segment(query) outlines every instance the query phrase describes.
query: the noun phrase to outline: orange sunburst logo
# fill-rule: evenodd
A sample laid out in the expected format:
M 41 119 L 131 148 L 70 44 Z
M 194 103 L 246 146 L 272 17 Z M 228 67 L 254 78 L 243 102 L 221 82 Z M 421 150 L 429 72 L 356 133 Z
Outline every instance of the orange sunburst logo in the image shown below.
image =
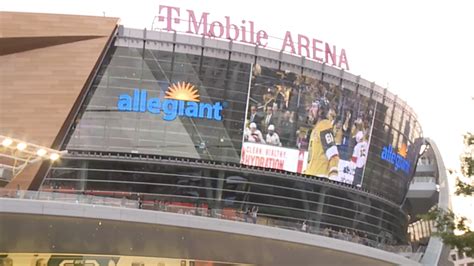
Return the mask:
M 187 101 L 191 101 L 198 102 L 200 101 L 198 92 L 196 88 L 195 88 L 193 84 L 185 82 L 179 82 L 173 84 L 169 87 L 167 92 L 165 98 L 169 99 L 173 99 Z
M 402 157 L 406 158 L 407 154 L 407 147 L 405 143 L 402 143 L 401 147 L 400 147 L 398 152 Z

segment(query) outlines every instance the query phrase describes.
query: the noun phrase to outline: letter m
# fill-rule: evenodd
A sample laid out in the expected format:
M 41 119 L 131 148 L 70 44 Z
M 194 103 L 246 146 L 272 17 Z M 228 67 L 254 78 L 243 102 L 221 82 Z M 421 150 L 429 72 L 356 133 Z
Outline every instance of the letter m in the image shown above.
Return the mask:
M 203 12 L 200 19 L 198 23 L 194 12 L 195 11 L 189 10 L 187 10 L 188 14 L 189 14 L 188 23 L 188 29 L 187 33 L 197 34 L 208 35 L 208 31 L 207 16 L 211 13 Z M 201 33 L 199 32 L 201 28 L 201 25 L 203 29 Z

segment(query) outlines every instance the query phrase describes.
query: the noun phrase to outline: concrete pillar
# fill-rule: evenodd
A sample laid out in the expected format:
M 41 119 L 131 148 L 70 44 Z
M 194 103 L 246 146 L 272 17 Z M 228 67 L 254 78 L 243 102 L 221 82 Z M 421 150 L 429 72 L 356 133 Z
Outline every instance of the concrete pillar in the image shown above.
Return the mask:
M 84 160 L 82 160 L 81 163 L 81 170 L 79 170 L 77 174 L 78 182 L 76 186 L 76 189 L 80 191 L 84 191 L 86 189 L 86 185 L 88 177 L 88 161 Z

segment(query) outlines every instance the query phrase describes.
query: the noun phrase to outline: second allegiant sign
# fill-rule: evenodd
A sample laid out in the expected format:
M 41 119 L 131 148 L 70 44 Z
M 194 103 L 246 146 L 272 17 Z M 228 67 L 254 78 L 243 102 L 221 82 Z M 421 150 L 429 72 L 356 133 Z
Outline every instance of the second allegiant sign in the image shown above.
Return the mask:
M 117 103 L 118 111 L 139 112 L 149 112 L 155 114 L 163 113 L 162 119 L 169 121 L 175 120 L 178 116 L 192 118 L 199 118 L 220 121 L 222 120 L 222 114 L 223 106 L 221 102 L 217 102 L 213 104 L 200 102 L 199 95 L 192 84 L 183 82 L 179 83 L 173 84 L 166 93 L 165 99 L 155 98 L 148 97 L 148 91 L 141 89 L 135 89 L 132 95 L 126 94 L 120 94 Z
M 395 171 L 400 170 L 406 173 L 407 174 L 409 174 L 410 168 L 410 162 L 406 159 L 407 153 L 405 144 L 401 146 L 403 147 L 400 147 L 398 152 L 395 152 L 394 148 L 390 145 L 383 147 L 380 157 L 381 159 L 390 163 L 394 167 Z

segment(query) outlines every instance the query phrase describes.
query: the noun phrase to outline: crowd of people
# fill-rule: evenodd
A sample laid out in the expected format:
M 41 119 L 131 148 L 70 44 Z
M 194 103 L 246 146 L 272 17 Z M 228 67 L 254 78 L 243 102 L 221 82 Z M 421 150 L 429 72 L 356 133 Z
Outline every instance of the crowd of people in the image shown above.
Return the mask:
M 244 131 L 244 141 L 309 151 L 307 174 L 329 177 L 339 175 L 337 168 L 339 159 L 353 163 L 354 185 L 360 185 L 367 155 L 370 130 L 374 109 L 367 97 L 357 95 L 352 91 L 318 80 L 301 75 L 258 67 L 254 70 L 250 97 L 251 101 Z
M 325 227 L 322 231 L 318 233 L 324 236 L 352 242 L 388 251 L 397 253 L 402 252 L 412 252 L 413 250 L 412 245 L 397 245 L 395 241 L 389 237 L 376 236 L 376 240 L 370 239 L 366 233 L 360 232 L 355 230 L 343 229 L 335 230 L 329 227 Z
M 266 144 L 277 146 L 291 147 L 290 141 L 294 139 L 293 135 L 294 120 L 292 119 L 293 113 L 287 110 L 283 113 L 279 111 L 277 105 L 273 103 L 273 106 L 268 106 L 265 115 L 260 114 L 257 110 L 257 106 L 253 105 L 250 108 L 250 112 L 248 122 L 248 126 L 246 126 L 244 134 L 244 141 Z
M 368 137 L 373 110 L 368 105 L 366 98 L 364 102 L 361 96 L 356 100 L 354 95 L 341 95 L 341 88 L 334 86 L 322 81 L 312 80 L 304 84 L 277 85 L 269 88 L 254 84 L 250 91 L 252 102 L 250 106 L 246 123 L 246 129 L 250 129 L 252 124 L 254 130 L 260 131 L 265 138 L 257 139 L 248 138 L 249 142 L 266 143 L 266 135 L 270 130 L 279 135 L 280 145 L 284 147 L 306 149 L 309 142 L 309 133 L 320 118 L 318 112 L 321 108 L 321 99 L 327 99 L 327 104 L 324 118 L 330 120 L 335 141 L 341 148 L 341 153 L 346 152 L 342 148 L 347 143 L 359 132 L 363 132 L 364 138 Z M 288 86 L 283 97 L 280 90 L 273 87 L 279 88 Z M 293 98 L 299 98 L 299 102 L 295 104 Z M 251 136 L 250 132 L 245 136 Z
M 152 200 L 139 193 L 133 194 L 119 198 L 109 198 L 94 196 L 93 190 L 87 193 L 80 193 L 76 195 L 70 192 L 66 193 L 48 192 L 53 194 L 57 194 L 58 200 L 73 200 L 76 196 L 87 197 L 87 201 L 80 200 L 81 203 L 96 204 L 114 205 L 118 203 L 122 207 L 130 207 L 140 209 L 169 212 L 187 215 L 205 216 L 210 217 L 244 222 L 256 224 L 256 223 L 273 226 L 286 228 L 324 236 L 366 245 L 394 252 L 401 247 L 406 249 L 408 246 L 397 246 L 393 240 L 385 235 L 370 239 L 367 233 L 348 229 L 340 229 L 336 230 L 329 227 L 323 229 L 311 227 L 311 222 L 305 221 L 298 223 L 283 221 L 264 215 L 259 215 L 259 206 L 247 207 L 241 210 L 227 208 L 221 209 L 214 209 L 207 206 L 194 206 L 190 203 L 177 202 L 173 202 L 156 199 Z M 22 191 L 18 190 L 5 190 L 0 197 L 23 198 L 28 198 L 26 191 Z M 31 195 L 41 200 L 40 196 L 45 197 L 49 197 L 47 192 L 42 195 L 37 192 Z M 285 226 L 280 226 L 280 222 L 284 222 Z M 64 197 L 69 194 L 72 197 Z
M 396 250 L 395 247 L 403 247 L 406 251 L 407 247 L 406 245 L 401 246 L 397 246 L 395 241 L 392 238 L 379 236 L 375 237 L 377 239 L 372 239 L 364 232 L 348 229 L 340 229 L 336 230 L 330 227 L 325 227 L 324 229 L 314 230 L 313 231 L 309 224 L 306 220 L 301 223 L 300 227 L 300 231 L 304 232 L 311 233 L 342 240 L 365 245 L 368 246 L 384 249 L 390 251 Z
M 331 228 L 327 227 L 321 231 L 321 235 L 338 239 L 352 242 L 367 245 L 369 245 L 370 242 L 367 234 L 365 233 L 361 233 L 354 230 L 345 229 L 345 230 L 340 229 L 338 230 L 334 230 Z
M 258 207 L 259 206 L 253 206 L 252 209 L 250 209 L 247 207 L 244 212 L 244 221 L 247 222 L 251 222 L 255 224 L 257 223 Z
M 304 220 L 299 227 L 300 231 L 348 241 L 368 246 L 386 249 L 395 246 L 395 242 L 388 238 L 372 240 L 368 237 L 367 233 L 348 229 L 340 229 L 336 230 L 330 227 L 326 227 L 323 229 L 313 230 L 313 229 L 308 221 Z M 211 210 L 204 208 L 187 207 L 165 203 L 160 201 L 158 205 L 167 207 L 162 208 L 158 208 L 158 210 L 188 215 L 194 215 L 214 217 L 239 221 L 256 224 L 258 219 L 259 206 L 246 207 L 243 211 L 235 211 L 225 214 L 226 210 L 223 210 L 219 213 L 215 213 Z M 260 223 L 265 224 L 269 222 L 267 217 L 264 217 Z M 298 230 L 298 225 L 296 228 L 293 223 L 292 228 Z

